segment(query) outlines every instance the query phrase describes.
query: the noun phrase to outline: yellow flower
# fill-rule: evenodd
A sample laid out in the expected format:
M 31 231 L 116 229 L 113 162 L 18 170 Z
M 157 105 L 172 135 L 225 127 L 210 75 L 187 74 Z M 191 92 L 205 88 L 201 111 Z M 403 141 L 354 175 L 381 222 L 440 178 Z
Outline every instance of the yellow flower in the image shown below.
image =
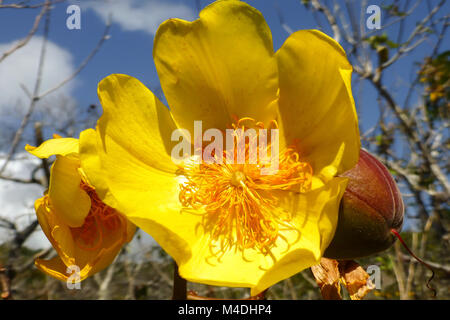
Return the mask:
M 73 271 L 79 271 L 78 275 L 72 278 L 81 281 L 102 270 L 112 263 L 124 243 L 131 240 L 135 231 L 135 226 L 126 220 L 119 212 L 103 203 L 99 198 L 94 187 L 88 181 L 80 167 L 79 151 L 79 140 L 74 138 L 61 138 L 55 136 L 55 139 L 47 140 L 38 147 L 26 146 L 25 149 L 32 154 L 40 158 L 47 158 L 56 154 L 56 159 L 51 169 L 49 189 L 42 198 L 35 201 L 35 208 L 38 220 L 45 234 L 58 254 L 58 256 L 50 260 L 36 259 L 35 264 L 42 271 L 62 281 L 66 281 Z
M 122 212 L 134 223 L 150 234 L 177 263 L 181 277 L 190 281 L 216 285 L 252 288 L 252 294 L 257 294 L 275 283 L 317 263 L 333 237 L 337 222 L 339 203 L 348 180 L 334 176 L 351 168 L 357 163 L 360 146 L 357 118 L 351 91 L 351 67 L 342 48 L 325 34 L 314 30 L 299 31 L 291 35 L 280 49 L 274 54 L 270 30 L 260 12 L 241 1 L 216 1 L 201 11 L 199 19 L 193 22 L 171 19 L 164 22 L 155 35 L 153 56 L 162 87 L 170 107 L 170 111 L 139 81 L 127 75 L 111 75 L 100 82 L 98 92 L 104 111 L 95 130 L 86 130 L 80 137 L 80 155 L 82 167 L 104 202 Z M 244 130 L 251 128 L 279 128 L 279 170 L 274 175 L 260 175 L 261 163 L 236 165 L 228 163 L 176 164 L 170 159 L 173 148 L 178 142 L 171 141 L 171 133 L 178 128 L 186 128 L 194 137 L 194 123 L 201 119 L 204 131 L 210 128 Z

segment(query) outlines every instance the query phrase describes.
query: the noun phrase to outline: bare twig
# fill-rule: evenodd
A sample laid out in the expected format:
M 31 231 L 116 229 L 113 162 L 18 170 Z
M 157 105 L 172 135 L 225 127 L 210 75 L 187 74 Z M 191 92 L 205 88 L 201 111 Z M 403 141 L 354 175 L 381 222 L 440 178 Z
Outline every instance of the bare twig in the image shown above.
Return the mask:
M 19 3 L 15 4 L 1 4 L 0 2 L 0 9 L 8 9 L 6 8 L 13 9 L 33 9 L 41 7 L 47 6 L 47 1 L 41 3 L 32 5 L 23 4 Z M 49 4 L 54 4 L 64 2 L 67 0 L 51 0 L 53 1 L 49 1 L 48 0 Z
M 0 298 L 5 300 L 12 299 L 11 292 L 11 282 L 9 274 L 9 270 L 0 263 L 0 285 L 1 291 Z
M 395 278 L 396 278 L 399 291 L 400 299 L 405 299 L 405 274 L 401 263 L 396 260 L 390 253 L 389 256 L 393 267 Z M 395 246 L 396 256 L 397 254 L 397 259 L 399 258 L 400 246 L 399 248 L 398 242 L 393 246 Z
M 40 13 L 36 16 L 34 23 L 31 30 L 29 32 L 25 38 L 15 44 L 12 48 L 5 52 L 4 52 L 0 58 L 0 63 L 7 57 L 19 49 L 26 45 L 33 36 L 37 30 L 41 20 L 44 15 L 50 9 L 49 5 L 44 5 Z
M 409 298 L 409 293 L 412 292 L 412 289 L 415 276 L 415 263 L 411 260 L 408 267 L 408 272 L 406 284 L 406 288 L 405 290 Z M 413 231 L 412 236 L 412 244 L 411 248 L 413 252 L 417 250 L 418 244 L 418 233 Z
M 6 168 L 9 162 L 13 156 L 17 148 L 20 141 L 25 128 L 29 121 L 33 112 L 37 102 L 39 99 L 37 99 L 40 88 L 46 52 L 46 49 L 48 36 L 50 20 L 50 9 L 45 11 L 46 16 L 44 28 L 43 42 L 42 44 L 39 61 L 37 75 L 36 79 L 33 93 L 33 97 L 30 102 L 27 112 L 22 120 L 21 124 L 14 137 L 11 147 L 9 151 L 6 159 L 4 163 L 0 169 L 0 174 L 2 174 Z M 48 7 L 50 5 L 50 1 L 48 0 L 46 2 Z
M 446 0 L 441 0 L 422 21 L 418 24 L 410 35 L 408 39 L 404 42 L 392 57 L 382 65 L 383 69 L 391 65 L 397 60 L 404 54 L 410 51 L 419 44 L 417 42 L 410 46 L 411 42 L 415 39 L 416 36 L 424 32 L 424 27 L 429 20 L 435 15 L 444 4 Z
M 44 142 L 42 130 L 42 123 L 36 121 L 35 126 L 35 134 L 36 146 L 40 145 Z M 50 172 L 48 160 L 46 158 L 42 158 L 41 161 L 42 166 L 45 176 L 46 180 L 45 183 L 45 187 L 48 187 L 50 182 Z
M 326 17 L 329 22 L 330 25 L 333 32 L 333 37 L 335 41 L 340 42 L 341 38 L 341 32 L 336 20 L 332 13 L 330 11 L 327 7 L 322 5 L 318 0 L 312 0 L 311 3 L 315 10 L 316 10 L 323 13 Z
M 448 276 L 450 276 L 450 265 L 446 265 L 434 262 L 427 260 L 422 260 L 429 265 L 434 269 L 437 271 L 443 272 Z M 418 263 L 414 258 L 409 256 L 410 255 L 402 254 L 402 259 L 406 260 L 404 261 L 409 261 L 414 263 Z
M 16 233 L 11 243 L 11 247 L 9 253 L 10 258 L 14 258 L 18 257 L 20 253 L 19 251 L 23 244 L 36 229 L 39 224 L 37 220 L 34 220 L 26 226 L 23 230 L 16 232 Z
M 98 273 L 94 276 L 94 280 L 96 281 L 99 286 L 98 295 L 98 299 L 101 300 L 110 300 L 111 298 L 109 287 L 113 278 L 114 273 L 115 269 L 116 260 L 108 267 L 105 275 L 102 279 L 99 273 Z
M 1 217 L 0 218 L 0 227 L 7 229 L 9 229 L 15 231 L 17 230 L 17 228 L 15 224 L 9 220 L 5 218 Z
M 109 33 L 111 25 L 111 19 L 108 19 L 108 21 L 105 28 L 102 36 L 98 42 L 96 46 L 87 57 L 86 57 L 75 71 L 74 73 L 73 73 L 54 87 L 47 90 L 38 96 L 38 99 L 41 99 L 51 93 L 57 90 L 75 78 L 85 67 L 89 62 L 96 54 L 100 49 L 105 41 L 109 39 L 110 37 Z
M 0 175 L 0 179 L 13 182 L 25 184 L 37 184 L 41 185 L 41 183 L 40 181 L 33 178 L 29 179 L 23 179 L 12 177 L 7 176 L 3 175 Z
M 102 36 L 97 45 L 83 62 L 82 62 L 74 73 L 54 87 L 47 90 L 40 95 L 39 91 L 42 77 L 42 73 L 44 62 L 46 45 L 48 36 L 48 32 L 50 19 L 49 10 L 46 10 L 47 16 L 44 31 L 44 37 L 38 70 L 38 75 L 36 80 L 34 89 L 27 112 L 22 120 L 21 124 L 15 135 L 10 149 L 4 163 L 0 169 L 0 176 L 4 171 L 12 158 L 18 146 L 19 142 L 35 108 L 37 102 L 49 94 L 57 90 L 75 78 L 84 68 L 88 63 L 96 54 L 107 39 L 109 39 L 109 32 L 111 24 L 111 19 L 108 19 L 108 21 Z

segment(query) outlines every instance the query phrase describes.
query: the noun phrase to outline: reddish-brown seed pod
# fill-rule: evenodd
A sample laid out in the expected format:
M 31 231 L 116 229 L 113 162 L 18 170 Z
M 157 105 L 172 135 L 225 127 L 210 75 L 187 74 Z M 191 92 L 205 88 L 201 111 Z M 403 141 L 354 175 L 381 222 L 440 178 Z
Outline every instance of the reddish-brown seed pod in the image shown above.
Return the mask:
M 365 150 L 361 150 L 359 161 L 355 167 L 340 176 L 349 177 L 349 182 L 341 202 L 337 228 L 334 238 L 325 252 L 324 257 L 336 259 L 353 259 L 370 255 L 386 250 L 395 242 L 396 238 L 390 230 L 400 231 L 403 221 L 404 207 L 400 191 L 391 175 L 385 166 Z

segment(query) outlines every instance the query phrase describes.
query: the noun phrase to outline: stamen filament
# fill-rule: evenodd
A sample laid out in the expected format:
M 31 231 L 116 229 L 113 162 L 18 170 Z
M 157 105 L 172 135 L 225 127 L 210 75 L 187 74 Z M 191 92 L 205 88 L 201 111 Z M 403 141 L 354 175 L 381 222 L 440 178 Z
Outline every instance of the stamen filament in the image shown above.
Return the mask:
M 232 126 L 235 131 L 234 152 L 234 162 L 227 158 L 227 151 L 223 152 L 222 163 L 215 163 L 187 164 L 181 169 L 188 182 L 181 185 L 179 197 L 181 204 L 186 208 L 192 208 L 196 210 L 203 210 L 203 225 L 206 231 L 210 233 L 213 240 L 210 250 L 214 256 L 215 240 L 219 247 L 219 252 L 223 255 L 225 250 L 234 247 L 241 250 L 250 249 L 255 249 L 267 255 L 272 255 L 271 250 L 278 238 L 288 243 L 288 238 L 279 233 L 288 230 L 297 230 L 290 224 L 291 214 L 279 206 L 279 201 L 274 191 L 305 192 L 310 189 L 312 176 L 312 169 L 309 164 L 300 160 L 300 155 L 293 147 L 289 147 L 280 154 L 278 160 L 279 168 L 277 172 L 271 175 L 261 175 L 261 169 L 270 167 L 271 163 L 257 157 L 257 163 L 250 163 L 249 158 L 250 145 L 254 140 L 259 141 L 259 136 L 246 139 L 243 133 L 250 128 L 264 128 L 264 124 L 251 118 L 246 117 L 237 120 Z M 244 139 L 245 145 L 245 164 L 236 164 L 237 154 L 236 147 L 243 143 L 240 139 Z M 271 149 L 271 143 L 266 146 L 257 146 L 257 155 L 264 154 L 270 155 Z M 277 122 L 273 120 L 269 126 L 278 128 Z M 260 153 L 258 148 L 266 148 L 265 153 Z

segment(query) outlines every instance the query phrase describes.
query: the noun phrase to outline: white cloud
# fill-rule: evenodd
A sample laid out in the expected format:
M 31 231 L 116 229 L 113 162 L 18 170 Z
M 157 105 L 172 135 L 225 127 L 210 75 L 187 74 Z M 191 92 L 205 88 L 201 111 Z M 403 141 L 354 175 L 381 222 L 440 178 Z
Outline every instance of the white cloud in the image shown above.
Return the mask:
M 36 184 L 24 184 L 0 179 L 0 209 L 1 207 L 0 217 L 4 218 L 16 224 L 16 227 L 20 230 L 24 228 L 36 218 L 34 210 L 34 201 L 43 195 L 44 188 Z M 18 178 L 29 179 L 31 171 L 38 165 L 40 160 L 28 154 L 20 154 L 16 156 L 16 160 L 11 161 L 8 166 L 4 175 Z M 25 245 L 33 249 L 47 248 L 51 245 L 41 230 L 38 228 L 26 242 Z M 0 243 L 11 238 L 13 233 L 4 228 L 0 228 Z
M 177 3 L 165 0 L 151 0 L 147 1 L 125 0 L 107 0 L 103 1 L 80 2 L 81 8 L 91 8 L 106 22 L 110 14 L 112 15 L 112 21 L 120 25 L 125 31 L 143 31 L 154 35 L 159 25 L 165 20 L 172 18 L 179 18 L 187 20 L 195 20 L 196 14 L 193 9 L 181 3 Z
M 29 104 L 29 99 L 20 85 L 23 84 L 32 93 L 36 79 L 43 38 L 39 36 L 34 36 L 26 45 L 13 53 L 0 63 L 0 86 L 1 90 L 0 101 L 0 111 L 2 116 L 19 117 L 23 115 Z M 72 74 L 75 70 L 71 53 L 67 50 L 48 40 L 47 45 L 40 92 L 42 93 L 58 84 Z M 72 81 L 54 93 L 50 94 L 37 105 L 37 111 L 47 105 L 53 105 L 57 109 L 57 103 L 54 103 L 58 96 L 63 96 L 70 97 L 74 86 Z M 16 41 L 8 43 L 0 43 L 0 54 L 8 50 L 15 45 Z

